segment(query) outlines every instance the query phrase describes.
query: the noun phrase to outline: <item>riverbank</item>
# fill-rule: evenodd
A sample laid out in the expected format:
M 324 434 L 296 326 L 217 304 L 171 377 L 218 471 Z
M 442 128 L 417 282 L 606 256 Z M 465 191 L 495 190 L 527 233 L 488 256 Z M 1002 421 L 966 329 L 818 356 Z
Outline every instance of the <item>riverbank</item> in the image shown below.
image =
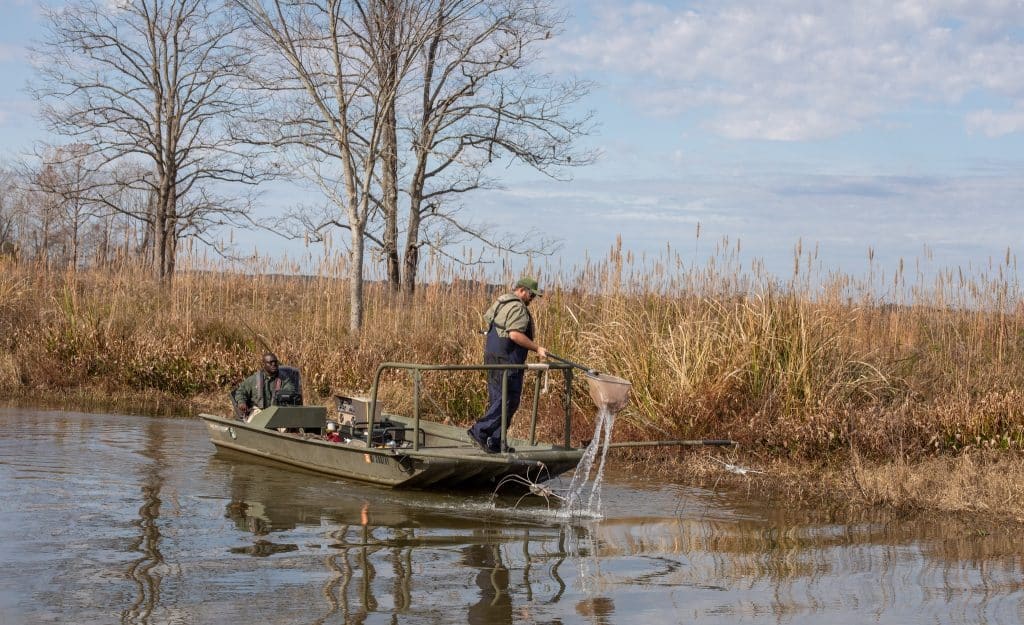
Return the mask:
M 879 508 L 915 518 L 938 515 L 945 519 L 958 518 L 973 532 L 990 532 L 1002 528 L 1024 526 L 1024 459 L 1020 455 L 986 451 L 964 451 L 958 455 L 882 461 L 868 461 L 851 454 L 833 457 L 824 462 L 793 461 L 782 459 L 765 459 L 754 454 L 740 452 L 728 454 L 699 453 L 670 462 L 673 480 L 713 489 L 722 488 L 757 493 L 761 497 L 778 501 L 782 506 L 840 510 L 845 513 L 868 508 Z
M 668 259 L 637 261 L 616 250 L 606 259 L 543 281 L 548 292 L 532 306 L 541 343 L 552 351 L 632 381 L 631 405 L 617 418 L 616 440 L 730 438 L 741 443 L 733 463 L 767 471 L 738 477 L 748 481 L 775 478 L 779 492 L 791 491 L 795 500 L 814 491 L 840 499 L 896 508 L 966 511 L 1018 519 L 1024 443 L 1024 321 L 1015 285 L 993 274 L 944 276 L 933 286 L 904 286 L 914 295 L 877 294 L 872 285 L 833 275 L 826 282 L 797 271 L 788 283 L 730 268 L 727 263 L 686 270 Z M 227 392 L 256 368 L 261 352 L 272 348 L 284 362 L 302 369 L 307 403 L 329 404 L 335 392 L 367 394 L 380 362 L 479 363 L 482 351 L 481 316 L 495 292 L 477 273 L 437 269 L 413 297 L 403 297 L 377 282 L 366 286 L 366 323 L 357 335 L 348 330 L 347 285 L 343 268 L 326 263 L 315 277 L 209 269 L 183 263 L 172 289 L 150 280 L 137 265 L 63 273 L 0 259 L 0 374 L 9 384 L 8 398 L 78 408 L 181 415 L 228 410 Z M 468 424 L 484 409 L 484 379 L 445 373 L 424 378 L 424 416 Z M 541 399 L 539 436 L 553 438 L 562 431 L 560 381 L 553 374 Z M 390 375 L 383 380 L 380 397 L 387 411 L 410 411 L 409 379 Z M 577 378 L 573 440 L 578 443 L 592 436 L 594 408 Z M 650 465 L 666 457 L 662 451 L 617 453 L 623 461 Z M 718 466 L 708 479 L 734 475 Z M 702 469 L 694 464 L 688 475 L 699 478 Z

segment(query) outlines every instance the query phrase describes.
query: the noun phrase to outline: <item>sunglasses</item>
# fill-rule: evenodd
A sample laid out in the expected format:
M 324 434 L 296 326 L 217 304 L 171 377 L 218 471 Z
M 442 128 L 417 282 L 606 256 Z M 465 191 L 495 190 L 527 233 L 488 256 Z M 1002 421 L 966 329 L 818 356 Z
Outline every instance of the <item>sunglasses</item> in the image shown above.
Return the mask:
M 277 365 L 279 361 L 275 360 L 263 360 L 264 364 L 273 365 Z

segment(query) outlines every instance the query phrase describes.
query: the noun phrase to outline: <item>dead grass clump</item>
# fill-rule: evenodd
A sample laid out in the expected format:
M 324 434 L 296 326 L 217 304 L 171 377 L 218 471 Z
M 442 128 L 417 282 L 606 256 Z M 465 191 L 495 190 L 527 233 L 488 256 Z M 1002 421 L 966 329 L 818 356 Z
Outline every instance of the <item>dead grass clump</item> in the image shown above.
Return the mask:
M 752 493 L 796 507 L 844 509 L 851 511 L 881 508 L 914 515 L 937 513 L 1009 524 L 1024 524 L 1024 458 L 994 451 L 976 451 L 955 456 L 930 457 L 913 460 L 902 458 L 878 462 L 865 462 L 856 455 L 834 456 L 826 462 L 811 462 L 780 458 L 765 458 L 757 454 L 722 450 L 666 456 L 658 459 L 659 473 L 696 486 Z M 627 471 L 644 466 L 644 460 L 634 458 L 621 465 Z
M 867 503 L 892 507 L 955 512 L 973 512 L 992 513 L 1024 522 L 1024 458 L 987 451 L 975 451 L 951 457 L 926 458 L 917 462 L 899 461 L 867 464 L 856 468 L 850 477 L 855 489 Z

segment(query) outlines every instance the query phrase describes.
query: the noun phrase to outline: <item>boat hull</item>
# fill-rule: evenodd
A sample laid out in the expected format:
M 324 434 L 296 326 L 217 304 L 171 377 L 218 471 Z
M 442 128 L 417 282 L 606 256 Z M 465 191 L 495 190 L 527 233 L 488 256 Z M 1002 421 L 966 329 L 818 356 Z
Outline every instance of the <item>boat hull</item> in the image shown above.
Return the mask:
M 278 431 L 212 415 L 202 414 L 211 442 L 216 446 L 323 474 L 396 488 L 421 489 L 470 490 L 494 489 L 507 476 L 520 476 L 531 482 L 543 482 L 575 468 L 582 456 L 583 449 L 566 449 L 543 445 L 530 446 L 524 441 L 511 441 L 517 452 L 508 454 L 487 454 L 481 450 L 458 428 L 427 422 L 420 422 L 425 442 L 433 443 L 416 450 L 410 448 L 366 447 L 364 440 L 347 443 L 332 443 L 313 436 L 304 436 Z

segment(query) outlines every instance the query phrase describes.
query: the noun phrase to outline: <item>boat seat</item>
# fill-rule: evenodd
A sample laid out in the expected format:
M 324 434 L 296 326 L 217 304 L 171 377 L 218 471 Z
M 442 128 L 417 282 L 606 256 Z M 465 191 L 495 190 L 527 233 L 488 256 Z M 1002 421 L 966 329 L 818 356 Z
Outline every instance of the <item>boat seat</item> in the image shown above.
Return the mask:
M 278 375 L 283 379 L 293 383 L 295 390 L 295 394 L 284 395 L 279 398 L 275 395 L 274 399 L 276 404 L 280 399 L 280 405 L 303 405 L 302 395 L 301 376 L 299 370 L 294 367 L 281 365 L 278 369 Z

